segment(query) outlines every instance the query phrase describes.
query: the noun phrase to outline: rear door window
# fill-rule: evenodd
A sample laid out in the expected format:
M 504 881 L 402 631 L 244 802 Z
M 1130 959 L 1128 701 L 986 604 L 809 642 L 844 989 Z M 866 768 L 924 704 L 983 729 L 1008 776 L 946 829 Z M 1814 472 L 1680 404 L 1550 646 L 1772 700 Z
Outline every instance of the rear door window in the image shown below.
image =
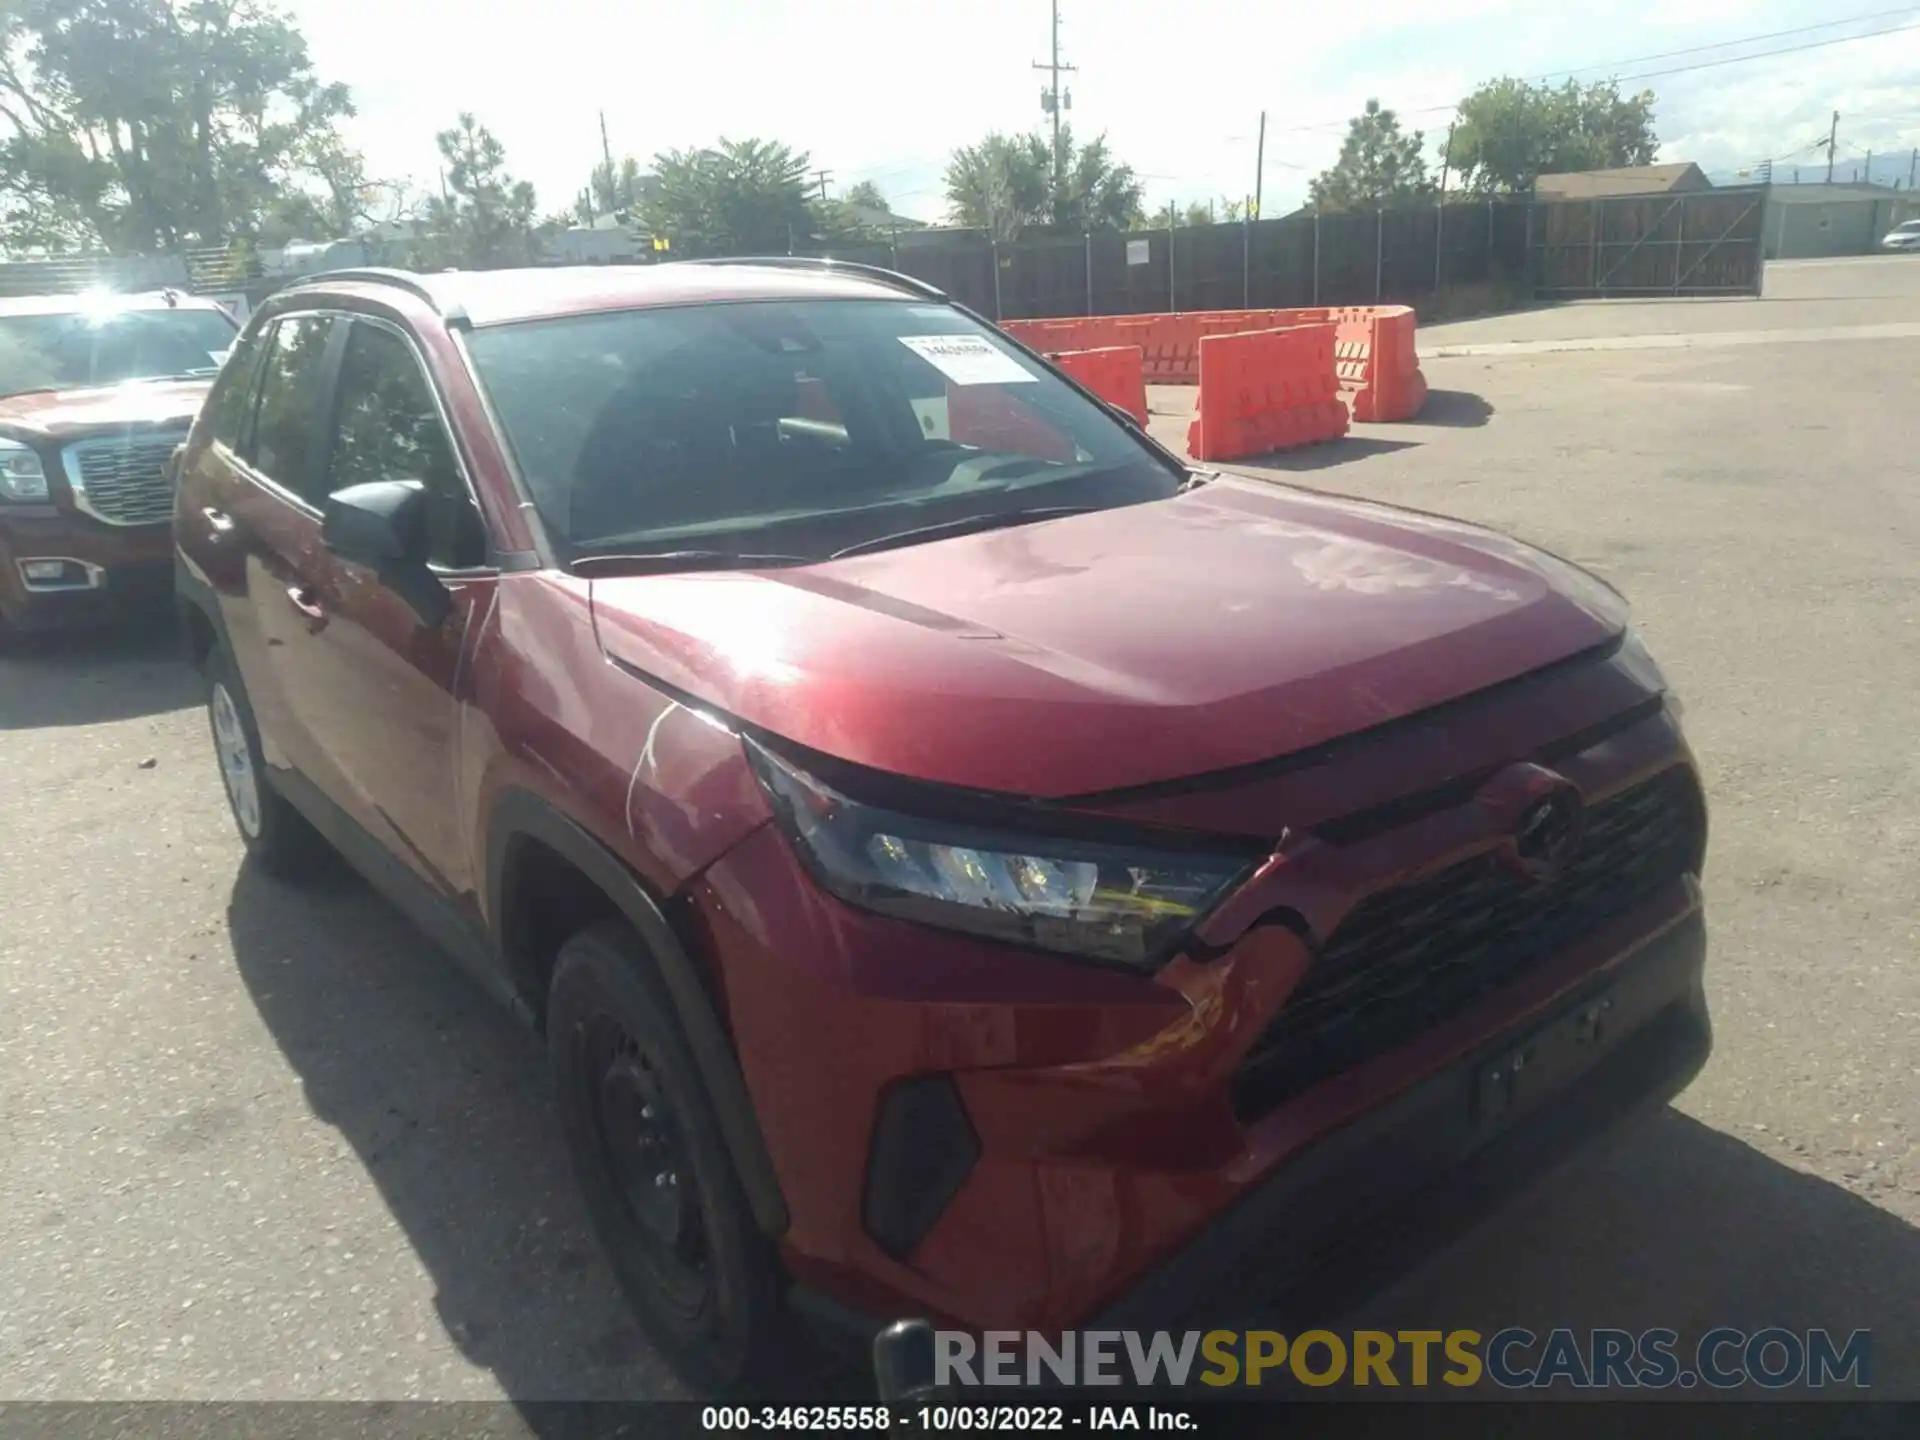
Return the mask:
M 334 322 L 330 316 L 291 315 L 277 321 L 265 344 L 249 458 L 253 467 L 268 479 L 316 509 L 322 508 L 328 487 L 319 465 L 320 413 L 329 343 Z
M 263 331 L 241 341 L 234 347 L 207 402 L 207 415 L 211 439 L 237 453 L 244 451 L 263 339 Z

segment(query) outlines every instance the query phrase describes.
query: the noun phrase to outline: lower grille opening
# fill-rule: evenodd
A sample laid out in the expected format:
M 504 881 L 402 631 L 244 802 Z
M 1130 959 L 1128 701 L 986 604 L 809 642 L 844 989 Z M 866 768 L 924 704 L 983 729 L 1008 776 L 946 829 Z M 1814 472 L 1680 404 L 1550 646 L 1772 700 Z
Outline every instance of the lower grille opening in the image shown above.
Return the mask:
M 1369 897 L 1340 925 L 1236 1075 L 1233 1100 L 1241 1120 L 1253 1119 L 1318 1083 L 1405 1043 L 1512 981 L 1529 968 L 1697 867 L 1704 842 L 1704 805 L 1690 770 L 1677 766 L 1591 808 L 1582 848 L 1561 874 L 1542 884 L 1514 874 L 1488 853 Z

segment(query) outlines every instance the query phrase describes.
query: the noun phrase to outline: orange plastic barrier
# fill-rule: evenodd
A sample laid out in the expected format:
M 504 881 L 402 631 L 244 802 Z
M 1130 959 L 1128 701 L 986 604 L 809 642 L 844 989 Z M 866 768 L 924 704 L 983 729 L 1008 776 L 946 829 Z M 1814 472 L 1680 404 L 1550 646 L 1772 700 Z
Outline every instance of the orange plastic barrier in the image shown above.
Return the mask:
M 1273 310 L 1211 311 L 1158 315 L 1092 317 L 1004 322 L 1001 329 L 1042 351 L 1085 350 L 1137 345 L 1143 350 L 1143 379 L 1150 384 L 1200 384 L 1199 343 L 1206 337 L 1329 323 L 1336 324 L 1337 378 L 1355 420 L 1392 421 L 1412 418 L 1424 402 L 1427 390 L 1415 349 L 1416 318 L 1409 306 L 1279 309 Z
M 1076 454 L 1074 442 L 1000 387 L 989 385 L 951 385 L 947 386 L 948 436 L 957 443 L 987 450 L 1012 452 L 1054 462 L 1071 463 Z
M 1349 428 L 1349 411 L 1338 397 L 1334 364 L 1335 324 L 1323 324 L 1203 337 L 1198 343 L 1201 375 L 1196 416 L 1189 427 L 1188 450 L 1193 459 L 1205 461 L 1224 460 L 1290 449 L 1340 438 Z
M 1149 422 L 1143 368 L 1144 350 L 1135 345 L 1056 353 L 1048 356 L 1059 368 L 1071 375 L 1095 394 L 1127 411 L 1143 426 Z
M 1394 311 L 1376 310 L 1372 317 L 1372 332 L 1365 387 L 1356 396 L 1355 415 L 1359 420 L 1397 422 L 1414 417 L 1423 405 L 1429 391 L 1417 357 L 1415 315 L 1402 307 Z

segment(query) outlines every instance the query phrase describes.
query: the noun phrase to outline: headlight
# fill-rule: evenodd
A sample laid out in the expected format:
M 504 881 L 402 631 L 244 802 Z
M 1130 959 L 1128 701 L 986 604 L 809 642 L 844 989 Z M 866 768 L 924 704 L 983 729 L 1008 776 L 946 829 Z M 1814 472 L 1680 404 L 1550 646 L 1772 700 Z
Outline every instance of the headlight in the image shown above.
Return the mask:
M 833 895 L 871 911 L 1052 951 L 1149 969 L 1168 956 L 1174 944 L 1252 864 L 1249 855 L 1150 850 L 1074 839 L 1046 838 L 916 817 L 852 800 L 751 742 L 747 748 L 781 825 L 813 877 Z
M 1663 671 L 1637 632 L 1629 627 L 1623 638 L 1620 655 L 1627 668 L 1644 684 L 1664 695 L 1669 710 L 1677 717 L 1683 715 L 1683 707 L 1679 698 L 1673 691 Z
M 47 500 L 50 494 L 46 474 L 38 453 L 30 447 L 14 440 L 0 437 L 0 499 L 26 502 Z

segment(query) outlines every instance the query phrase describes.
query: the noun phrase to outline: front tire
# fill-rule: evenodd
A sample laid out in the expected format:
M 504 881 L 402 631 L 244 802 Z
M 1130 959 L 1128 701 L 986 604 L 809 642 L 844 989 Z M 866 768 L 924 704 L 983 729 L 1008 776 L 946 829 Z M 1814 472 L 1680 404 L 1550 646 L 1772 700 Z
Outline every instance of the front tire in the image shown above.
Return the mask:
M 557 958 L 548 1001 L 547 1034 L 566 1141 L 590 1216 L 622 1289 L 653 1344 L 690 1384 L 709 1393 L 738 1393 L 771 1376 L 779 1316 L 778 1266 L 771 1244 L 758 1229 L 672 1004 L 637 935 L 621 921 L 589 927 L 563 944 Z
M 324 843 L 303 816 L 269 783 L 254 719 L 230 652 L 218 643 L 208 656 L 205 667 L 209 720 L 218 766 L 231 813 L 250 860 L 277 877 L 291 879 L 304 877 L 324 852 Z

